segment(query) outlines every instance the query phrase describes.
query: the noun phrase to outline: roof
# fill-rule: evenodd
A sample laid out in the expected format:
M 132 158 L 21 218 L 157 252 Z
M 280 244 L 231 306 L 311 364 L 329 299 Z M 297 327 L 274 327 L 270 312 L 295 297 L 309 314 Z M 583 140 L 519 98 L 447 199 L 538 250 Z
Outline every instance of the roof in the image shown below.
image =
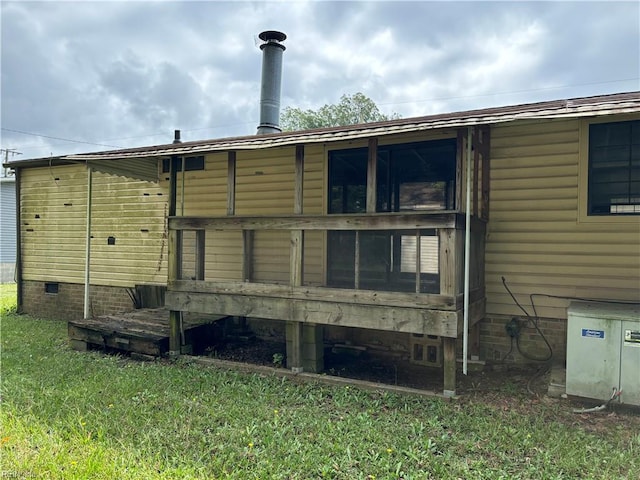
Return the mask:
M 260 149 L 314 143 L 323 143 L 430 130 L 442 128 L 455 128 L 479 125 L 486 125 L 525 120 L 574 118 L 640 112 L 640 91 L 631 92 L 481 109 L 355 125 L 261 135 L 256 135 L 167 144 L 54 157 L 57 163 L 87 162 L 100 171 L 104 171 L 106 162 L 117 162 L 135 178 L 149 179 L 148 160 L 173 156 L 195 155 L 209 152 L 220 151 Z M 33 166 L 52 163 L 52 157 L 39 159 L 15 160 L 6 164 L 12 167 Z M 117 160 L 127 160 L 126 169 L 124 164 Z M 129 175 L 124 171 L 116 174 Z

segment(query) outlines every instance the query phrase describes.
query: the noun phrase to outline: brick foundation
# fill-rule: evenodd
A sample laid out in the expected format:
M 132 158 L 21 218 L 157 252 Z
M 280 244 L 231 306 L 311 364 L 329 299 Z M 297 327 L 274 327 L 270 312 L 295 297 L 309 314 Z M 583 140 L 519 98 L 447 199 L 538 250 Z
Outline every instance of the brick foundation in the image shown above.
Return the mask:
M 484 319 L 480 322 L 480 358 L 489 362 L 528 363 L 532 361 L 521 354 L 518 350 L 515 339 L 511 350 L 511 338 L 507 333 L 505 326 L 513 317 L 509 316 L 492 316 Z M 554 319 L 540 318 L 538 322 L 538 326 L 553 349 L 553 363 L 563 363 L 566 358 L 566 346 L 567 324 L 566 319 Z M 516 317 L 521 328 L 519 344 L 522 351 L 531 356 L 538 358 L 544 358 L 548 356 L 548 349 L 543 339 L 529 320 L 525 317 Z
M 23 281 L 23 303 L 21 312 L 45 319 L 76 320 L 83 318 L 84 285 L 58 282 Z M 134 305 L 127 292 L 127 288 L 92 285 L 90 292 L 90 311 L 93 316 L 129 311 L 134 309 Z M 46 293 L 45 288 L 48 283 L 51 291 L 57 283 L 57 293 Z

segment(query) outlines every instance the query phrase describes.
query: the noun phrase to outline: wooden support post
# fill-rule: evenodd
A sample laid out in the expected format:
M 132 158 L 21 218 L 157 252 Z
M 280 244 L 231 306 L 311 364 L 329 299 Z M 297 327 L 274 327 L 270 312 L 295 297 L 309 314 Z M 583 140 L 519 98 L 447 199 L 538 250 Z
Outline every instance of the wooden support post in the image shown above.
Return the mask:
M 196 230 L 195 233 L 196 237 L 195 250 L 195 272 L 194 272 L 196 280 L 205 280 L 205 240 L 206 242 L 205 230 Z
M 170 229 L 168 233 L 168 283 L 170 284 L 181 278 L 182 254 L 182 231 Z M 181 353 L 181 312 L 172 310 L 169 313 L 169 351 L 170 355 L 176 356 Z M 169 202 L 168 211 L 168 215 L 173 218 L 176 214 L 177 200 L 177 172 L 179 165 L 179 158 L 173 155 L 170 160 Z
M 472 146 L 473 150 L 473 194 L 472 199 L 473 203 L 472 210 L 474 216 L 478 218 L 479 210 L 479 194 L 480 186 L 479 179 L 480 161 L 479 134 L 479 130 L 476 126 L 474 129 Z
M 293 372 L 298 373 L 303 372 L 303 322 L 294 321 L 287 324 L 287 338 L 290 339 L 290 348 L 287 357 L 287 365 Z
M 254 232 L 251 230 L 242 230 L 242 244 L 243 248 L 242 255 L 242 278 L 244 282 L 252 282 L 253 266 L 253 238 Z
M 461 251 L 458 250 L 460 241 L 458 237 L 461 237 L 456 229 L 450 228 L 438 230 L 439 242 L 439 263 L 440 285 L 440 294 L 445 295 L 455 296 L 461 293 L 461 287 L 460 274 L 462 270 L 462 264 Z
M 456 338 L 447 337 L 443 337 L 443 352 L 444 386 L 443 394 L 448 397 L 455 396 L 456 384 Z
M 415 289 L 416 293 L 421 293 L 421 231 L 417 229 L 416 234 L 416 268 L 415 285 Z
M 290 231 L 291 238 L 290 247 L 290 285 L 297 288 L 303 284 L 303 246 L 304 232 L 300 229 Z M 304 369 L 304 356 L 303 323 L 300 321 L 293 321 L 289 326 L 287 333 L 289 334 L 291 342 L 291 347 L 290 351 L 291 357 L 288 361 L 288 366 L 295 372 L 302 372 Z M 293 206 L 294 214 L 299 215 L 303 213 L 303 192 L 304 170 L 304 145 L 297 145 L 295 153 L 295 172 L 294 195 L 294 204 Z
M 360 289 L 360 231 L 356 229 L 355 234 L 355 243 L 354 266 L 354 289 Z
M 181 352 L 182 339 L 181 330 L 181 312 L 171 310 L 169 313 L 169 356 L 178 356 Z
M 235 198 L 236 176 L 236 152 L 230 151 L 228 155 L 227 188 L 227 215 L 231 216 L 235 214 Z
M 489 165 L 490 159 L 490 126 L 480 127 L 480 129 L 482 140 L 482 147 L 481 152 L 482 158 L 481 169 L 482 173 L 481 218 L 489 221 L 489 207 L 490 185 Z
M 377 208 L 377 198 L 376 194 L 377 188 L 377 152 L 378 138 L 370 138 L 368 144 L 368 156 L 367 175 L 366 198 L 366 213 L 375 213 Z

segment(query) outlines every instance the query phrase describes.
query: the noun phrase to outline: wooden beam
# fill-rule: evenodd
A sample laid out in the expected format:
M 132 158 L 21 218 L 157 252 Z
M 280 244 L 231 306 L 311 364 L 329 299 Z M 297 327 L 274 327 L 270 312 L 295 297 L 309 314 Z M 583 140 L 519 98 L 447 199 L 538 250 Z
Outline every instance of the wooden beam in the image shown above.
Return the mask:
M 227 172 L 227 215 L 231 216 L 235 215 L 236 179 L 236 151 L 228 151 Z
M 168 289 L 172 291 L 186 293 L 221 294 L 234 294 L 261 297 L 269 297 L 292 300 L 314 300 L 338 303 L 353 303 L 389 307 L 402 307 L 453 311 L 460 310 L 462 303 L 462 298 L 460 294 L 458 303 L 455 297 L 432 294 L 419 294 L 404 292 L 395 292 L 368 290 L 357 290 L 334 288 L 305 286 L 299 287 L 277 284 L 236 282 L 226 282 L 179 280 L 169 284 Z M 483 291 L 478 293 L 472 292 L 471 298 L 483 298 Z
M 479 179 L 480 165 L 480 146 L 479 131 L 477 127 L 474 127 L 472 137 L 474 140 L 472 147 L 473 151 L 473 190 L 472 203 L 473 201 L 472 211 L 473 215 L 477 217 L 479 213 L 479 195 L 480 183 Z
M 455 209 L 461 211 L 463 210 L 464 200 L 463 193 L 465 189 L 464 176 L 464 161 L 465 145 L 467 133 L 467 129 L 459 129 L 457 133 L 456 169 L 456 177 L 455 182 L 456 186 L 455 199 Z
M 443 360 L 444 382 L 444 395 L 449 397 L 451 396 L 455 396 L 456 386 L 456 338 L 443 338 Z
M 303 231 L 299 230 L 291 230 L 290 255 L 290 285 L 294 287 L 298 287 L 302 285 L 303 281 L 303 248 L 304 238 Z
M 416 270 L 415 281 L 415 291 L 418 295 L 421 291 L 421 231 L 416 229 L 416 267 L 415 265 Z
M 455 296 L 461 292 L 461 278 L 463 258 L 462 252 L 460 249 L 464 238 L 460 231 L 452 229 L 441 229 L 438 231 L 439 243 L 439 264 L 440 286 L 440 294 Z
M 395 307 L 310 300 L 296 300 L 268 297 L 257 297 L 234 293 L 221 294 L 167 291 L 165 304 L 172 310 L 215 313 L 220 315 L 253 317 L 287 321 L 338 326 L 363 328 L 449 337 L 455 338 L 457 334 L 457 324 L 461 312 L 403 307 Z
M 289 322 L 287 332 L 291 341 L 290 357 L 287 358 L 287 367 L 291 369 L 294 372 L 299 373 L 303 371 L 303 323 L 297 321 Z
M 296 145 L 295 170 L 294 195 L 294 214 L 303 214 L 303 195 L 304 173 L 304 145 Z
M 197 230 L 195 233 L 196 238 L 195 239 L 195 279 L 201 281 L 205 279 L 205 248 L 206 236 L 205 238 L 206 230 Z
M 254 232 L 250 230 L 242 230 L 242 278 L 244 282 L 251 282 L 253 275 L 253 243 Z
M 354 264 L 354 289 L 360 289 L 360 246 L 361 248 L 360 241 L 360 232 L 356 230 L 355 235 L 355 241 Z
M 378 139 L 375 137 L 369 139 L 368 144 L 367 184 L 366 189 L 366 213 L 375 213 L 377 208 L 377 153 Z
M 181 352 L 181 343 L 182 345 L 181 336 L 181 330 L 180 326 L 181 320 L 181 311 L 177 310 L 170 310 L 169 315 L 169 354 L 173 356 L 179 355 Z
M 198 217 L 194 216 L 169 218 L 169 229 L 197 230 L 201 229 L 224 230 L 364 230 L 405 230 L 451 228 L 464 228 L 465 220 L 464 215 L 456 212 L 406 212 L 402 213 L 346 214 L 318 215 L 245 216 Z
M 487 221 L 489 220 L 489 213 L 490 181 L 490 126 L 487 125 L 480 128 L 482 139 L 482 148 L 481 152 L 482 158 L 482 173 L 481 218 Z

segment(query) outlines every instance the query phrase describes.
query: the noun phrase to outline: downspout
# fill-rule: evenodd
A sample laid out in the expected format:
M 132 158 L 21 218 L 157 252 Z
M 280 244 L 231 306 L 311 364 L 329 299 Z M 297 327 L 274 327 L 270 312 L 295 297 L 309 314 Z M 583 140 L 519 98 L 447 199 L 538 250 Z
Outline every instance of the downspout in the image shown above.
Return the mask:
M 84 297 L 84 309 L 83 318 L 88 319 L 90 315 L 90 258 L 91 236 L 92 206 L 92 168 L 87 164 L 87 196 L 86 229 L 86 239 L 85 262 L 85 275 L 84 282 L 85 280 Z
M 463 374 L 467 376 L 468 358 L 468 343 L 469 339 L 468 326 L 469 320 L 468 316 L 469 304 L 469 292 L 470 260 L 470 238 L 471 216 L 471 171 L 472 139 L 472 127 L 468 127 L 466 165 L 466 191 L 465 234 L 464 272 L 464 302 L 463 325 Z

